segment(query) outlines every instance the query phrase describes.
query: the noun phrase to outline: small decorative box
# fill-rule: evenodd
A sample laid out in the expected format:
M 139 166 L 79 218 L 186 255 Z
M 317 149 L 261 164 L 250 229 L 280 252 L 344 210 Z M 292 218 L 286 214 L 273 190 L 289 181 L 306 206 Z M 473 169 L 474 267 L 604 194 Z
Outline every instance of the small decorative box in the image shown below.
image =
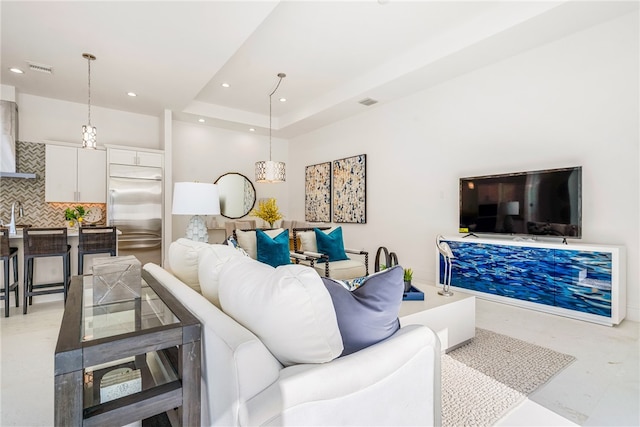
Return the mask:
M 105 374 L 100 381 L 100 402 L 103 403 L 141 391 L 141 370 L 133 370 L 130 368 L 119 368 Z
M 93 264 L 93 301 L 94 305 L 98 305 L 131 300 L 136 298 L 140 298 L 141 286 L 141 262 L 134 256 L 102 257 L 94 259 Z
M 407 301 L 408 300 L 424 300 L 424 293 L 422 292 L 418 289 L 412 286 L 411 287 L 408 292 L 404 292 L 403 295 L 403 300 Z

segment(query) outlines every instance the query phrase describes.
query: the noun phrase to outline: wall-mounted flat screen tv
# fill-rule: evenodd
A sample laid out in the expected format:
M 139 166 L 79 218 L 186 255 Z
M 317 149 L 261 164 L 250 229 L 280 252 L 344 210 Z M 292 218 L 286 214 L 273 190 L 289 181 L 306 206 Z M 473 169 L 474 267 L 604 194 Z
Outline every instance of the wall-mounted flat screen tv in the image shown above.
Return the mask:
M 571 167 L 567 168 L 460 178 L 459 232 L 464 233 L 487 233 L 556 236 L 578 238 L 582 236 L 581 214 L 582 194 L 582 167 Z

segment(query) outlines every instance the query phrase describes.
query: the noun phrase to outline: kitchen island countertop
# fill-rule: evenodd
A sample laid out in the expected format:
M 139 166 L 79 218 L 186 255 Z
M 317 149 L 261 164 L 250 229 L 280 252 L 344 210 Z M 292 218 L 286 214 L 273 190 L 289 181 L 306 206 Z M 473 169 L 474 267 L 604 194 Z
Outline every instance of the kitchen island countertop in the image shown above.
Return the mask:
M 78 237 L 79 233 L 77 228 L 68 228 L 67 231 L 67 237 Z M 23 239 L 23 235 L 22 230 L 24 229 L 19 228 L 16 234 L 9 234 L 9 238 L 12 239 Z M 117 230 L 117 234 L 120 235 L 123 233 L 119 230 Z M 85 227 L 88 228 L 92 228 L 90 227 Z

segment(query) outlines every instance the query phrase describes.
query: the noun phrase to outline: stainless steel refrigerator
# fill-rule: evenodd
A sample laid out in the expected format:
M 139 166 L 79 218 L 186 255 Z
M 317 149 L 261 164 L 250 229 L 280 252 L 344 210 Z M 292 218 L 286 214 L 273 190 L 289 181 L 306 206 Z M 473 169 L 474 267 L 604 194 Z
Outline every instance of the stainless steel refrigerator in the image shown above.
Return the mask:
M 115 164 L 110 164 L 108 188 L 107 215 L 108 225 L 117 227 L 122 233 L 118 238 L 118 255 L 135 255 L 143 265 L 148 262 L 153 262 L 160 265 L 162 256 L 162 223 L 163 199 L 162 194 L 163 186 L 162 182 L 163 172 L 161 168 Z

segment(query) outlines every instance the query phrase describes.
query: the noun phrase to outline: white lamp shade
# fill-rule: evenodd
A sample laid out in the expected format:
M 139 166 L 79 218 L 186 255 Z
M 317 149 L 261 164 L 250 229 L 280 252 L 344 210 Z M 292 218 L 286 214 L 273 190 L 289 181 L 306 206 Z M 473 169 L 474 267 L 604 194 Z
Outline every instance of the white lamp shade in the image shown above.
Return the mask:
M 285 182 L 286 179 L 285 164 L 284 162 L 277 162 L 269 160 L 267 161 L 262 161 L 256 162 L 255 166 L 256 174 L 256 182 L 263 183 L 274 183 Z
M 174 187 L 172 213 L 178 215 L 215 215 L 220 214 L 220 207 L 218 190 L 217 185 L 209 183 L 183 182 L 175 182 Z

